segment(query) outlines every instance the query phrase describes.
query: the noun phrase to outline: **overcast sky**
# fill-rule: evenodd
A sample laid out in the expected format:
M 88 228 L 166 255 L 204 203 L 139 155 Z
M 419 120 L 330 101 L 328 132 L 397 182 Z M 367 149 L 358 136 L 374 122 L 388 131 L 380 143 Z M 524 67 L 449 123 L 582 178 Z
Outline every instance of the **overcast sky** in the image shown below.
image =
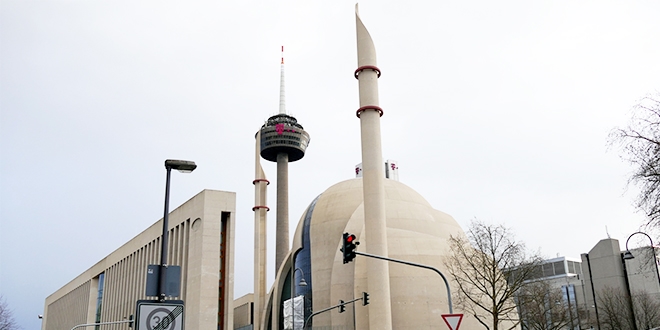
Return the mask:
M 254 134 L 268 117 L 278 112 L 280 45 L 286 46 L 286 106 L 312 137 L 305 159 L 289 165 L 291 233 L 308 203 L 334 183 L 354 177 L 353 166 L 360 162 L 357 81 L 353 78 L 356 62 L 354 1 L 160 1 L 0 0 L 0 289 L 23 329 L 38 329 L 46 297 L 162 217 L 165 178 L 164 159 L 193 159 L 199 168 L 191 174 L 172 173 L 171 207 L 176 207 L 205 188 L 237 192 L 236 297 L 252 291 L 253 168 Z M 608 150 L 607 135 L 614 127 L 626 125 L 635 101 L 660 87 L 660 1 L 382 1 L 361 1 L 360 13 L 375 42 L 382 75 L 379 81 L 384 157 L 399 161 L 400 181 L 420 192 L 435 208 L 450 214 L 465 228 L 472 218 L 508 225 L 530 249 L 540 249 L 545 256 L 580 256 L 609 234 L 623 242 L 644 220 L 632 205 L 636 189 L 625 189 L 630 167 L 619 159 L 617 150 Z M 271 235 L 275 218 L 275 184 L 269 186 Z M 273 278 L 273 235 L 269 236 L 269 279 Z M 275 182 L 275 164 L 263 162 L 268 177 Z

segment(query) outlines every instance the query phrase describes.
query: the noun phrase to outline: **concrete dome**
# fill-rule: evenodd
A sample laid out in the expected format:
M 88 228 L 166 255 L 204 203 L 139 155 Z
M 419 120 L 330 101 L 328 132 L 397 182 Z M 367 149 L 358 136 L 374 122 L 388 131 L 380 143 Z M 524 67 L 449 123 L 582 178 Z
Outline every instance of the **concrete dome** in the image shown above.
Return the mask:
M 330 187 L 313 201 L 303 215 L 296 230 L 292 248 L 295 266 L 303 271 L 308 286 L 295 286 L 296 295 L 305 295 L 305 317 L 316 311 L 335 305 L 341 300 L 348 301 L 361 296 L 362 292 L 368 292 L 366 277 L 367 257 L 358 256 L 353 263 L 343 264 L 340 248 L 343 233 L 348 232 L 356 235 L 361 243 L 357 250 L 365 253 L 364 222 L 362 179 L 358 178 L 341 182 Z M 442 262 L 449 251 L 447 240 L 451 236 L 464 235 L 462 229 L 450 215 L 434 209 L 422 196 L 406 185 L 394 180 L 384 180 L 389 257 L 428 265 L 436 268 L 448 276 Z M 393 329 L 435 329 L 445 327 L 441 314 L 449 314 L 446 289 L 441 277 L 430 270 L 390 262 L 390 278 Z M 352 306 L 348 305 L 345 312 L 340 314 L 336 309 L 313 317 L 314 328 L 321 327 L 348 329 L 368 329 L 368 306 L 363 306 L 359 300 Z M 276 280 L 283 296 L 288 300 L 290 288 L 291 254 L 278 273 Z M 475 319 L 466 315 L 461 325 L 462 329 L 482 328 Z M 453 313 L 462 313 L 455 305 Z M 457 291 L 452 286 L 453 298 Z M 299 275 L 294 282 L 298 283 Z

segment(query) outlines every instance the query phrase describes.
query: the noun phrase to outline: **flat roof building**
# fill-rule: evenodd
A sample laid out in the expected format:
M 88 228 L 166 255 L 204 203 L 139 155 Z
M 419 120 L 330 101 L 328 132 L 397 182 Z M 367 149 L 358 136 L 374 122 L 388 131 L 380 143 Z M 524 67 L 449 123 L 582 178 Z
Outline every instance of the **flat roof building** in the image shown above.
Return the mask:
M 236 199 L 235 193 L 215 190 L 203 190 L 169 214 L 168 264 L 181 266 L 181 292 L 179 297 L 172 297 L 185 301 L 185 329 L 233 329 L 233 300 L 235 211 Z M 160 242 L 163 220 L 161 219 L 55 292 L 46 298 L 42 326 L 42 330 L 67 330 L 82 324 L 127 320 L 136 313 L 136 301 L 156 298 L 146 296 L 147 267 L 151 264 L 160 264 Z M 127 329 L 126 324 L 105 325 L 102 329 Z

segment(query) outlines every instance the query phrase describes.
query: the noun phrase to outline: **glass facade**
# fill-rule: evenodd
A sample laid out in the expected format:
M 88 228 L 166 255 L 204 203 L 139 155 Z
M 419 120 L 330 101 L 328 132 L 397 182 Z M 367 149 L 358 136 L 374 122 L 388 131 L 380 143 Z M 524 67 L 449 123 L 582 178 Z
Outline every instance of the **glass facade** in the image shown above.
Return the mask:
M 310 239 L 310 228 L 312 215 L 316 204 L 320 196 L 319 194 L 312 202 L 308 208 L 304 219 L 302 235 L 302 248 L 294 256 L 294 268 L 300 268 L 304 274 L 305 278 L 306 286 L 299 286 L 300 278 L 295 276 L 295 281 L 293 281 L 296 296 L 303 295 L 304 297 L 304 315 L 306 320 L 310 316 L 313 310 L 312 305 L 312 292 L 313 284 L 311 274 L 311 262 Z M 301 275 L 298 271 L 296 275 Z

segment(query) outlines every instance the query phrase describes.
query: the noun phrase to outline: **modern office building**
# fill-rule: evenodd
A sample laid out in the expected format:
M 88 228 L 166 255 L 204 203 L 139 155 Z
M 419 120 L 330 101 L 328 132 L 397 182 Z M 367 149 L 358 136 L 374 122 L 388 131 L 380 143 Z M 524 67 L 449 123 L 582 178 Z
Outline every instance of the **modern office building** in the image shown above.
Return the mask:
M 610 294 L 614 294 L 618 296 L 623 296 L 628 300 L 641 294 L 646 294 L 655 301 L 660 303 L 660 279 L 658 271 L 658 248 L 642 247 L 631 250 L 632 259 L 623 257 L 627 251 L 621 249 L 618 239 L 607 238 L 600 241 L 587 253 L 582 254 L 583 281 L 585 288 L 585 304 L 589 319 L 588 325 L 598 329 L 603 328 L 607 315 L 606 297 Z M 631 303 L 624 307 L 626 313 L 635 314 Z M 660 327 L 660 324 L 655 324 L 654 327 Z
M 561 305 L 561 322 L 565 322 L 564 329 L 612 329 L 612 311 L 622 320 L 633 315 L 646 313 L 633 305 L 633 299 L 643 294 L 660 306 L 660 277 L 658 271 L 657 248 L 642 247 L 631 250 L 629 256 L 619 245 L 619 240 L 608 238 L 600 241 L 587 253 L 582 254 L 580 259 L 561 257 L 545 260 L 539 268 L 537 275 L 530 283 L 541 281 L 548 284 L 546 288 L 561 293 L 560 299 L 552 303 Z M 530 321 L 523 308 L 519 304 L 523 328 Z M 549 307 L 546 322 L 554 322 Z M 660 319 L 655 321 L 653 326 L 660 327 Z M 607 299 L 615 297 L 615 305 Z
M 235 193 L 212 190 L 204 190 L 169 214 L 168 264 L 181 266 L 181 296 L 172 298 L 184 301 L 185 329 L 233 329 L 234 313 L 233 301 L 235 208 Z M 136 301 L 156 298 L 146 296 L 147 267 L 151 264 L 158 265 L 160 260 L 160 242 L 163 220 L 161 219 L 55 292 L 46 298 L 42 326 L 43 330 L 68 330 L 77 325 L 84 324 L 127 320 L 136 313 Z M 104 325 L 101 329 L 128 329 L 128 324 Z
M 584 310 L 585 306 L 582 265 L 581 260 L 576 258 L 561 257 L 544 260 L 539 266 L 534 278 L 526 283 L 533 286 L 542 282 L 545 286 L 539 287 L 548 292 L 541 292 L 537 289 L 526 288 L 518 295 L 531 294 L 545 294 L 544 298 L 539 301 L 537 296 L 531 299 L 532 304 L 540 302 L 546 304 L 539 309 L 535 306 L 525 307 L 525 299 L 517 299 L 522 329 L 530 329 L 540 322 L 556 325 L 565 323 L 565 329 L 589 329 L 582 326 L 586 321 Z M 538 313 L 544 309 L 546 313 Z M 561 314 L 560 319 L 556 314 Z

